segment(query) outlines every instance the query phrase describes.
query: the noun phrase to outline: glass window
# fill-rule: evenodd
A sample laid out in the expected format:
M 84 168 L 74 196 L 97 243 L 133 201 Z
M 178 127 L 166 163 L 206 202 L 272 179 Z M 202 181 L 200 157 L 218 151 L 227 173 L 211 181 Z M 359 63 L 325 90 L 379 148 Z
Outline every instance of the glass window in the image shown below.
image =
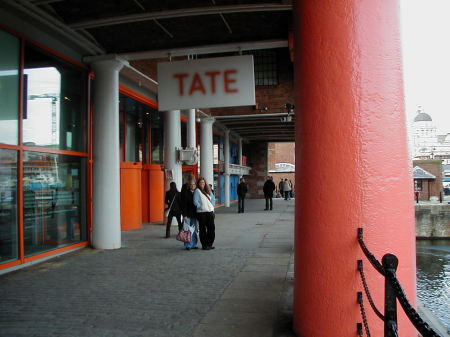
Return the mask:
M 120 94 L 120 138 L 121 158 L 125 158 L 125 161 L 132 162 L 143 162 L 148 163 L 148 148 L 149 140 L 148 131 L 150 127 L 153 109 L 150 107 L 122 94 Z M 125 153 L 123 153 L 124 145 L 126 146 Z
M 152 164 L 163 164 L 163 121 L 161 112 L 157 111 L 152 111 L 151 118 L 151 137 L 152 143 L 151 147 L 152 153 Z
M 19 98 L 19 62 L 20 44 L 18 39 L 4 32 L 0 31 L 0 103 L 0 143 L 18 145 L 18 120 Z
M 18 257 L 18 228 L 17 205 L 17 152 L 13 150 L 0 149 L 0 263 L 17 259 Z
M 270 50 L 259 50 L 257 51 L 249 51 L 244 54 L 253 54 L 254 60 L 255 85 L 259 86 L 274 85 L 278 85 L 277 55 L 276 51 Z
M 142 148 L 139 148 L 142 143 L 140 140 L 141 138 L 142 121 L 140 121 L 138 116 L 130 114 L 127 114 L 126 117 L 126 161 L 131 162 L 135 162 L 142 161 Z
M 87 81 L 88 77 L 86 71 L 53 56 L 29 44 L 26 44 L 25 51 L 24 82 L 24 100 L 23 123 L 23 141 L 25 145 L 86 152 L 87 108 Z
M 25 255 L 33 255 L 63 246 L 86 240 L 86 209 L 85 205 L 86 197 L 86 167 L 84 158 L 62 155 L 33 152 L 24 152 L 24 176 L 23 180 L 24 198 L 24 227 Z
M 415 186 L 415 191 L 422 191 L 422 180 L 414 180 Z

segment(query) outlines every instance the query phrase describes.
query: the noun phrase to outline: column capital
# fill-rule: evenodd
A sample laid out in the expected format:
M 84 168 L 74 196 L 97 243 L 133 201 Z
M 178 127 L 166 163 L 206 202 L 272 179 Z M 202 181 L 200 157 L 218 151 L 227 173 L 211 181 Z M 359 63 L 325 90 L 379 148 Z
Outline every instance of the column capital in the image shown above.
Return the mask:
M 129 62 L 115 54 L 110 55 L 91 56 L 85 57 L 83 60 L 87 63 L 89 63 L 91 67 L 95 70 L 106 70 L 106 69 L 118 71 L 124 66 L 129 66 Z
M 217 120 L 213 117 L 203 117 L 202 119 L 201 117 L 201 122 L 206 124 L 207 123 L 211 123 L 211 124 L 215 122 Z

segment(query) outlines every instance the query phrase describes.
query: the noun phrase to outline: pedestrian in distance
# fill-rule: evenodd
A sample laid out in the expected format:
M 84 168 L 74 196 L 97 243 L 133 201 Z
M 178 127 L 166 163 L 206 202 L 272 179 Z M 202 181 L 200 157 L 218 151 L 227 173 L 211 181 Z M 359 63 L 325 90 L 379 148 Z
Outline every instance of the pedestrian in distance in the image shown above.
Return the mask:
M 171 181 L 170 185 L 170 189 L 165 193 L 165 203 L 167 206 L 166 210 L 167 212 L 166 235 L 166 239 L 170 237 L 170 230 L 172 222 L 173 217 L 175 217 L 178 223 L 178 228 L 179 232 L 182 228 L 181 215 L 181 206 L 180 193 L 177 189 L 176 183 Z
M 263 190 L 265 199 L 265 209 L 263 210 L 273 210 L 273 193 L 275 189 L 276 188 L 272 177 L 268 176 L 263 186 Z
M 284 195 L 283 191 L 284 181 L 285 180 L 281 179 L 278 185 L 278 189 L 280 194 L 280 196 L 282 199 Z
M 199 177 L 197 184 L 197 188 L 194 193 L 194 204 L 196 208 L 197 217 L 199 224 L 200 241 L 202 245 L 202 250 L 210 250 L 215 248 L 213 245 L 215 238 L 215 219 L 214 211 L 215 199 L 214 195 L 211 190 L 210 186 L 203 177 Z
M 185 184 L 187 186 L 183 194 L 181 206 L 183 218 L 183 230 L 189 230 L 192 234 L 192 238 L 191 242 L 185 242 L 184 246 L 186 250 L 194 249 L 198 249 L 197 245 L 198 243 L 199 232 L 197 220 L 196 216 L 197 216 L 196 208 L 194 204 L 194 194 L 197 188 L 197 185 L 195 179 L 192 179 Z
M 289 179 L 285 179 L 283 183 L 284 199 L 286 200 L 290 199 L 291 186 L 288 180 Z
M 238 213 L 244 213 L 244 202 L 246 194 L 248 190 L 247 185 L 245 182 L 245 180 L 243 177 L 240 179 L 240 183 L 239 183 L 237 188 L 238 202 Z

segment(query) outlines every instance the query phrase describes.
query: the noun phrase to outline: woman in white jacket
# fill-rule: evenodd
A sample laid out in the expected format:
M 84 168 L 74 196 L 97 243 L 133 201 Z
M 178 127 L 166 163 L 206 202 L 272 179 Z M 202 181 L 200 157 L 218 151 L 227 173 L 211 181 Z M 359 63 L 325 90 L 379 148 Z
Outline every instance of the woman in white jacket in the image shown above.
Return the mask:
M 203 177 L 199 177 L 197 184 L 197 188 L 194 193 L 193 198 L 194 204 L 197 210 L 197 218 L 199 223 L 200 241 L 202 245 L 202 250 L 208 250 L 216 248 L 213 245 L 215 238 L 214 208 L 215 201 L 215 197 L 206 181 Z

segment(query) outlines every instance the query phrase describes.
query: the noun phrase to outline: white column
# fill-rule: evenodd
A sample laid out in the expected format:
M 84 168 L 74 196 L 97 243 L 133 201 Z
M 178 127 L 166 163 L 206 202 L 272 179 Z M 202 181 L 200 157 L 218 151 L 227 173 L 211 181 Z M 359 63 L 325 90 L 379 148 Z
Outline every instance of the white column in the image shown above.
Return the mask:
M 93 84 L 94 118 L 94 176 L 93 180 L 94 190 L 93 205 L 94 203 L 92 243 L 93 247 L 99 249 L 116 249 L 121 247 L 120 180 L 119 114 L 119 72 L 125 62 L 115 57 L 114 59 L 93 61 L 91 65 L 95 73 L 95 79 Z
M 213 136 L 212 127 L 215 119 L 211 117 L 202 118 L 201 128 L 200 149 L 200 175 L 206 179 L 207 183 L 213 185 L 214 180 L 213 165 Z
M 230 153 L 230 130 L 226 130 L 225 132 L 224 147 L 224 176 L 225 180 L 224 185 L 225 207 L 230 207 Z
M 242 138 L 240 137 L 238 141 L 238 155 L 239 165 L 243 166 L 242 151 Z
M 187 141 L 186 143 L 188 148 L 196 148 L 196 127 L 195 129 L 196 122 L 196 118 L 195 109 L 189 109 L 188 112 L 187 133 Z
M 181 148 L 181 133 L 180 110 L 170 110 L 164 112 L 164 166 L 166 170 L 172 170 L 172 179 L 166 178 L 165 187 L 167 191 L 169 188 L 170 182 L 174 181 L 176 184 L 179 191 L 182 185 L 182 163 L 177 161 L 176 148 Z

